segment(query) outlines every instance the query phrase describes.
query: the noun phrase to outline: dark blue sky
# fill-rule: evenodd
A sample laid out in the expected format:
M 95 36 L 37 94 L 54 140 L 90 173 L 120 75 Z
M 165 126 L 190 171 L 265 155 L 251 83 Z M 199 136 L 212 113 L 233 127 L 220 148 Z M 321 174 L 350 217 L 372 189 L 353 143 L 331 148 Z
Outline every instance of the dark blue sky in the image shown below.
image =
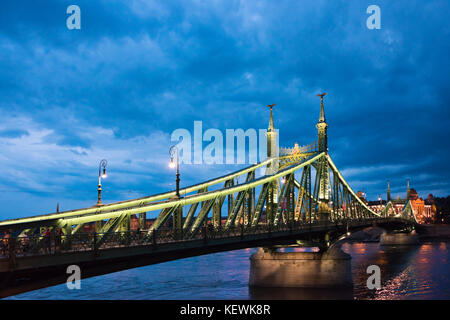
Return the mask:
M 442 196 L 450 193 L 449 141 L 450 125 L 449 101 L 450 5 L 448 1 L 313 0 L 309 1 L 215 1 L 146 1 L 142 0 L 66 1 L 6 1 L 0 5 L 0 219 L 55 211 L 58 200 L 63 210 L 88 206 L 95 204 L 98 163 L 102 158 L 108 159 L 109 178 L 104 181 L 104 200 L 110 202 L 173 189 L 174 172 L 167 168 L 170 135 L 177 127 L 192 130 L 194 120 L 202 120 L 204 129 L 266 128 L 268 121 L 267 104 L 276 103 L 275 124 L 280 130 L 281 146 L 311 143 L 315 138 L 319 107 L 318 93 L 326 90 L 326 114 L 329 125 L 329 147 L 332 158 L 354 190 L 365 190 L 372 199 L 385 194 L 386 181 L 390 179 L 393 195 L 404 195 L 407 177 L 423 198 L 429 193 Z M 226 165 L 211 166 L 183 165 L 182 186 L 237 169 Z M 381 7 L 381 31 L 366 28 L 367 6 L 375 4 Z M 68 30 L 66 9 L 71 3 L 81 7 L 81 30 Z

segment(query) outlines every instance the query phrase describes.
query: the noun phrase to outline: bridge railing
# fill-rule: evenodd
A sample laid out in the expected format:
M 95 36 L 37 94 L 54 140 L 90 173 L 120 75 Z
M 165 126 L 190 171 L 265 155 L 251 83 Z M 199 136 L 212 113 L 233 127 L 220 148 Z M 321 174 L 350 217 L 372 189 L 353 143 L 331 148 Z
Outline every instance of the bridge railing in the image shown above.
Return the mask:
M 155 231 L 149 235 L 148 230 L 136 231 L 129 231 L 109 233 L 102 234 L 93 232 L 70 235 L 61 235 L 53 234 L 49 237 L 44 237 L 40 235 L 0 238 L 0 259 L 16 259 L 33 256 L 52 255 L 56 255 L 64 253 L 89 251 L 96 252 L 103 250 L 125 247 L 150 246 L 150 245 L 155 247 L 164 244 L 177 243 L 202 240 L 204 241 L 229 238 L 244 238 L 251 235 L 295 232 L 303 229 L 328 225 L 339 225 L 343 226 L 347 223 L 355 224 L 356 223 L 380 219 L 378 218 L 371 218 L 371 219 L 331 221 L 313 221 L 309 222 L 293 221 L 277 225 L 269 224 L 260 224 L 255 226 L 247 225 L 240 225 L 229 228 L 215 227 L 211 224 L 203 227 L 199 232 L 192 236 L 182 230 L 163 229 Z

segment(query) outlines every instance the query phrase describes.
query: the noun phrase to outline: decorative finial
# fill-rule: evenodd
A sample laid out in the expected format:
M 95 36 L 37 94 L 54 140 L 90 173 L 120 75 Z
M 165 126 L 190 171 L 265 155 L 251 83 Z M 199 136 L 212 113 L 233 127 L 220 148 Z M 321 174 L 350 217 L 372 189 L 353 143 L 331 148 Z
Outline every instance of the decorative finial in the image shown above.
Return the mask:
M 325 115 L 323 101 L 323 97 L 328 93 L 323 93 L 321 94 L 317 94 L 321 99 L 321 104 L 320 111 L 319 122 L 323 122 L 327 121 L 325 119 Z
M 277 104 L 270 104 L 272 105 L 267 105 L 267 108 L 268 106 L 271 110 L 272 112 L 272 108 Z
M 270 117 L 268 131 L 269 132 L 276 130 L 274 128 L 273 118 L 273 114 L 272 110 L 275 105 L 276 104 L 270 104 L 272 105 L 268 105 L 266 106 L 270 108 Z

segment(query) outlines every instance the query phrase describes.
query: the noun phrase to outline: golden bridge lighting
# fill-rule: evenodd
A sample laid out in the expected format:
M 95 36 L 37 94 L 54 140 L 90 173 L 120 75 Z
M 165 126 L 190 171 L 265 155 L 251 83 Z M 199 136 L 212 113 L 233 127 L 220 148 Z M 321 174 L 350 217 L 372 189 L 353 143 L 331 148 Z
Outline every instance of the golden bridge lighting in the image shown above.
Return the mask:
M 180 197 L 179 188 L 180 181 L 179 164 L 179 151 L 177 146 L 172 146 L 169 151 L 169 153 L 171 157 L 171 161 L 169 165 L 170 168 L 175 168 L 175 164 L 174 159 L 176 153 L 176 169 L 177 167 L 176 174 L 176 196 L 179 197 Z
M 101 179 L 107 177 L 106 171 L 107 161 L 106 159 L 102 159 L 100 162 L 99 167 L 99 172 L 98 189 L 97 187 L 98 195 L 98 200 L 96 206 L 102 206 L 101 194 L 102 188 Z
M 171 169 L 175 168 L 175 164 L 172 156 L 170 163 L 169 164 L 169 168 L 173 168 Z

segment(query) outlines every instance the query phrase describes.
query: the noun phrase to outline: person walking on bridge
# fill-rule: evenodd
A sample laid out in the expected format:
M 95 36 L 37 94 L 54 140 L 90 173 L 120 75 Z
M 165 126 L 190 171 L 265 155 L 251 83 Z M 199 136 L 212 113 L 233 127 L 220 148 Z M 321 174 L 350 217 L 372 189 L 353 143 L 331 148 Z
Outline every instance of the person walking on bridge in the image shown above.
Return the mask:
M 60 252 L 62 248 L 61 248 L 63 232 L 61 228 L 57 228 L 55 232 L 55 252 L 57 249 L 59 253 Z
M 2 241 L 2 252 L 3 256 L 7 256 L 7 255 L 9 252 L 9 245 L 10 233 L 8 229 L 7 231 L 5 231 Z
M 20 238 L 21 241 L 20 242 L 22 248 L 22 252 L 24 256 L 26 255 L 29 250 L 30 246 L 30 240 L 27 232 L 24 232 L 23 236 L 21 237 Z
M 47 228 L 43 235 L 44 237 L 43 241 L 44 245 L 44 253 L 51 253 L 51 233 L 49 228 Z

